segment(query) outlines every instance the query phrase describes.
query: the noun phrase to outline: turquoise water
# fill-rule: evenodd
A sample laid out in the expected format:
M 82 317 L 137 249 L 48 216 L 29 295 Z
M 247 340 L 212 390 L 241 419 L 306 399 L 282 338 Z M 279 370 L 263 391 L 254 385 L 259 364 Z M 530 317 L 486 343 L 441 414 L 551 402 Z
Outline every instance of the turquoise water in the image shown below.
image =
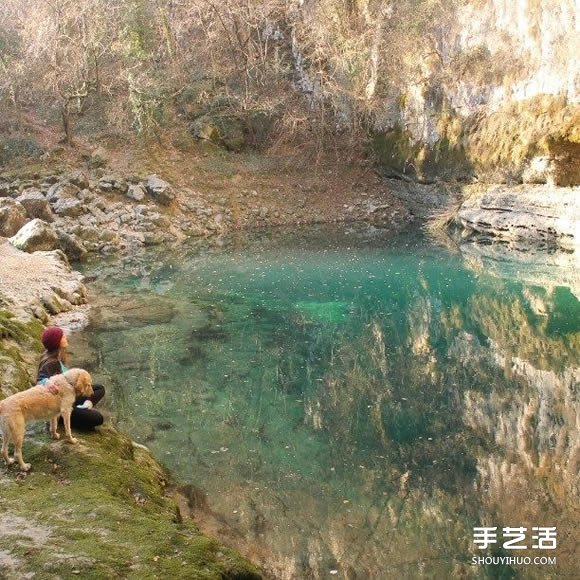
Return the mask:
M 109 385 L 109 407 L 121 427 L 146 446 L 182 480 L 206 491 L 208 504 L 199 507 L 233 529 L 232 542 L 248 547 L 279 578 L 558 577 L 574 570 L 578 507 L 578 401 L 580 333 L 580 308 L 572 278 L 558 266 L 510 264 L 435 243 L 418 234 L 392 235 L 375 227 L 341 227 L 269 232 L 227 238 L 223 243 L 141 255 L 124 261 L 88 266 L 99 280 L 92 285 L 103 297 L 99 315 L 85 335 L 91 346 L 92 371 Z M 557 566 L 470 565 L 473 555 L 515 555 L 499 545 L 482 552 L 473 543 L 473 526 L 527 527 L 538 526 L 558 526 L 557 551 L 519 550 L 516 556 L 558 556 Z

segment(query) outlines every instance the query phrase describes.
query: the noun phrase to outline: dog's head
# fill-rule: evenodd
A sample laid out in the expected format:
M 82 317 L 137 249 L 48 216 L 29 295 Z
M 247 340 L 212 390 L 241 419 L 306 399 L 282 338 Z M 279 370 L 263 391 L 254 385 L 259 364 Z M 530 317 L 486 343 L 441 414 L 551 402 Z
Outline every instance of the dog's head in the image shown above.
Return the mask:
M 93 395 L 92 379 L 90 374 L 85 370 L 77 368 L 73 368 L 64 373 L 64 376 L 68 383 L 74 387 L 76 395 L 79 396 L 89 397 Z

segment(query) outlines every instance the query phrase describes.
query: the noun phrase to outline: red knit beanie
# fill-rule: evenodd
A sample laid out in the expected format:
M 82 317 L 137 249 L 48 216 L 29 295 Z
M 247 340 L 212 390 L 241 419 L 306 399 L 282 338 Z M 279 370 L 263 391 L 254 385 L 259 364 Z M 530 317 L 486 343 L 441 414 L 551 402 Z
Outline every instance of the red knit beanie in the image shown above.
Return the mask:
M 63 330 L 59 327 L 54 326 L 52 327 L 47 327 L 43 332 L 41 336 L 41 340 L 44 346 L 48 352 L 53 352 L 58 350 L 60 346 L 60 343 L 64 334 Z

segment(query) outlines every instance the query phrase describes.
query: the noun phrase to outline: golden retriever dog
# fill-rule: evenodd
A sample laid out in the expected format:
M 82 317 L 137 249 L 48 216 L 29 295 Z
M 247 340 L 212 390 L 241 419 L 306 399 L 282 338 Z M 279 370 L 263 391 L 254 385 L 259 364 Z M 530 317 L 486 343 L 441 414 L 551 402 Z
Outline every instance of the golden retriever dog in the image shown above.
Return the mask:
M 30 470 L 30 464 L 24 462 L 22 455 L 22 448 L 26 422 L 50 419 L 50 433 L 53 439 L 57 439 L 61 436 L 57 432 L 58 418 L 62 415 L 67 440 L 73 444 L 78 441 L 71 435 L 70 418 L 74 402 L 77 396 L 90 397 L 93 393 L 92 381 L 89 372 L 74 367 L 63 374 L 55 375 L 49 381 L 58 388 L 58 394 L 52 394 L 45 386 L 39 385 L 10 396 L 0 402 L 0 429 L 3 439 L 1 451 L 2 456 L 7 464 L 12 464 L 17 460 L 22 471 Z M 14 442 L 14 458 L 9 458 L 8 447 L 10 442 Z

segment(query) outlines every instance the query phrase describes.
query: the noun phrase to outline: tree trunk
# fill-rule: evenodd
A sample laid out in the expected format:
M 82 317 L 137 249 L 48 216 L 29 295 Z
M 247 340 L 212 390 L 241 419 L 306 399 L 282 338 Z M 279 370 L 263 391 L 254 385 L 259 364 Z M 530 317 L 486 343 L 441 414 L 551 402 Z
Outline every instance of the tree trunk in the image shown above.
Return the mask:
M 72 137 L 70 123 L 70 102 L 67 98 L 62 108 L 62 118 L 63 126 L 65 137 L 65 141 L 67 145 L 72 146 Z

